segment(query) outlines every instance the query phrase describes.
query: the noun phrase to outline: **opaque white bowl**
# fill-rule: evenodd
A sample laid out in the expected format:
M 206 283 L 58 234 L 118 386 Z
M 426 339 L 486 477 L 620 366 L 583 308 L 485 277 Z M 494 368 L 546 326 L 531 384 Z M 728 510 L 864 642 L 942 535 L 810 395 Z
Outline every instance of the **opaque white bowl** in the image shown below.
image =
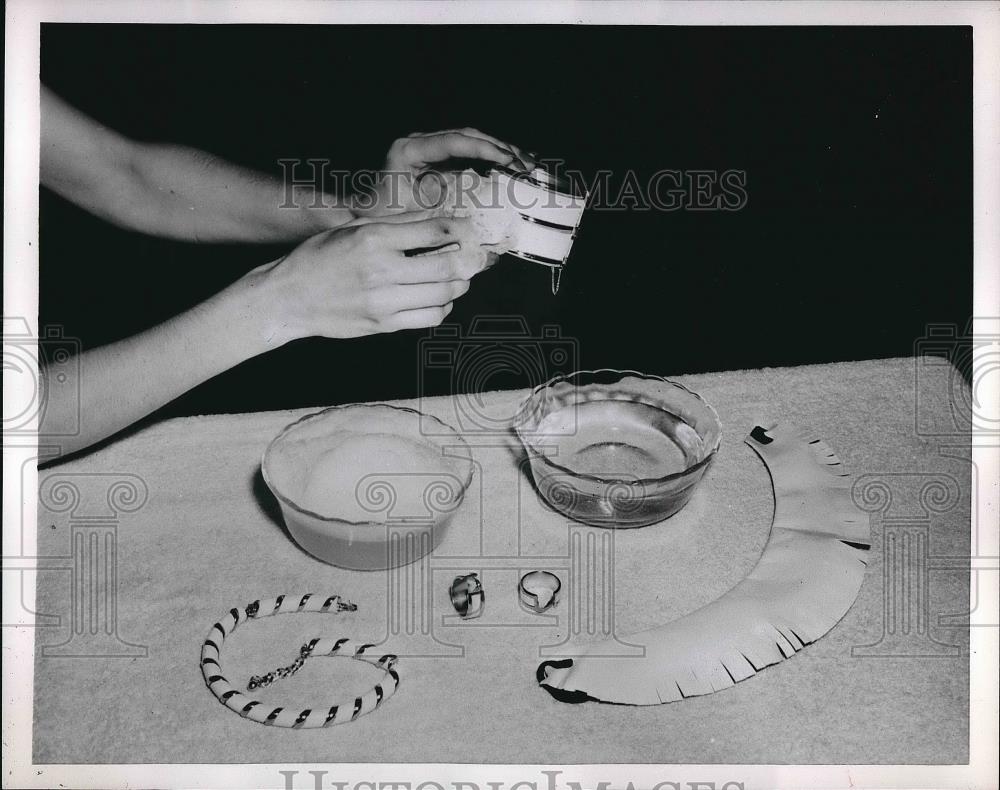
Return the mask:
M 443 422 L 411 409 L 378 404 L 364 405 L 356 404 L 331 408 L 306 416 L 284 428 L 267 446 L 261 464 L 263 478 L 278 501 L 286 525 L 294 540 L 305 550 L 322 561 L 347 569 L 374 570 L 396 567 L 413 562 L 438 547 L 471 481 L 473 470 L 470 448 L 458 433 Z M 332 470 L 336 479 L 322 513 L 309 508 L 324 480 L 315 476 L 320 467 L 335 460 Z M 352 454 L 342 448 L 355 448 L 371 445 L 372 454 Z M 379 442 L 392 446 L 394 453 L 378 455 Z M 434 426 L 434 435 L 425 435 L 421 429 L 430 420 Z M 401 458 L 398 448 L 410 448 L 412 453 Z M 350 486 L 354 486 L 354 500 L 350 495 Z

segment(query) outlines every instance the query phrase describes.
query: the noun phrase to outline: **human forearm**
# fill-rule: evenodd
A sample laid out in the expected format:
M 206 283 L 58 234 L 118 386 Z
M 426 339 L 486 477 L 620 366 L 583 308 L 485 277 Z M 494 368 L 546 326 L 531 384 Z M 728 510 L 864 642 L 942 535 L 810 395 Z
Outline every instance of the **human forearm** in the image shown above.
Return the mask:
M 106 438 L 215 375 L 292 339 L 278 320 L 272 321 L 267 316 L 278 314 L 269 303 L 279 297 L 269 289 L 267 273 L 275 263 L 254 270 L 202 304 L 138 335 L 82 353 L 76 367 L 78 379 L 47 390 L 51 393 L 40 428 L 40 440 L 47 445 L 59 445 L 61 455 L 74 452 Z M 75 436 L 67 437 L 68 427 L 78 423 L 79 429 Z
M 334 197 L 306 184 L 287 188 L 281 178 L 242 167 L 195 149 L 167 144 L 134 144 L 131 163 L 133 201 L 125 208 L 128 224 L 135 230 L 182 240 L 204 242 L 256 242 L 269 243 L 294 242 L 351 221 L 356 215 Z
M 46 389 L 50 394 L 39 431 L 44 446 L 58 446 L 60 456 L 80 450 L 113 434 L 218 373 L 294 339 L 308 337 L 348 338 L 438 325 L 447 317 L 454 301 L 467 291 L 472 277 L 491 263 L 468 219 L 439 217 L 423 212 L 348 227 L 312 236 L 283 258 L 252 271 L 214 297 L 175 318 L 138 335 L 82 354 L 73 368 L 77 378 Z M 435 250 L 434 254 L 413 256 L 411 250 Z
M 184 241 L 207 242 L 296 242 L 362 217 L 368 219 L 431 207 L 445 196 L 426 194 L 419 178 L 430 168 L 453 159 L 471 158 L 529 169 L 534 161 L 520 150 L 473 128 L 410 135 L 392 143 L 379 179 L 354 195 L 326 195 L 316 185 L 286 184 L 281 178 L 241 167 L 199 150 L 177 145 L 137 142 L 91 119 L 42 86 L 41 97 L 41 183 L 82 208 L 114 224 L 135 231 Z
M 130 230 L 185 241 L 226 242 L 293 242 L 352 220 L 355 215 L 346 208 L 334 208 L 335 198 L 309 186 L 297 185 L 290 199 L 280 178 L 235 165 L 200 150 L 174 145 L 136 142 L 86 116 L 43 87 L 41 97 L 41 183 L 73 203 L 107 221 Z

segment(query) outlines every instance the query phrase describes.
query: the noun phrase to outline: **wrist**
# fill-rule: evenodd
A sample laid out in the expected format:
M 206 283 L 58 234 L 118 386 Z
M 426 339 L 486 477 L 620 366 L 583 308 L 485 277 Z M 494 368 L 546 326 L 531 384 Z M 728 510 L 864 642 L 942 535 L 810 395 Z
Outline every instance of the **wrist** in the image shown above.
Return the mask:
M 354 208 L 341 202 L 335 204 L 336 198 L 328 197 L 329 204 L 316 207 L 310 206 L 302 209 L 303 221 L 306 226 L 305 238 L 340 227 L 356 219 L 358 215 Z
M 280 263 L 280 260 L 253 269 L 234 283 L 223 293 L 229 303 L 233 326 L 238 328 L 252 346 L 253 355 L 264 353 L 308 334 L 293 320 L 296 301 L 283 279 L 274 272 Z
M 294 186 L 290 193 L 286 192 L 281 208 L 289 217 L 294 218 L 291 223 L 295 229 L 295 234 L 298 238 L 303 239 L 340 226 L 357 218 L 350 201 L 309 186 Z

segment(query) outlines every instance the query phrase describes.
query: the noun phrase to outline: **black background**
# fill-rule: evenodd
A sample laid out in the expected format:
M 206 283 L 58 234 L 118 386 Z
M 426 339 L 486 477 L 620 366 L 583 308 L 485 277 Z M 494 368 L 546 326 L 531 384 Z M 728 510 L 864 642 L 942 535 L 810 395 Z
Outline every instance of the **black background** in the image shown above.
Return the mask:
M 277 174 L 279 157 L 324 157 L 343 169 L 378 168 L 392 139 L 408 133 L 471 125 L 588 173 L 610 168 L 617 186 L 631 168 L 642 184 L 660 168 L 746 170 L 749 203 L 742 212 L 588 212 L 557 297 L 550 295 L 548 270 L 509 257 L 476 279 L 449 319 L 466 327 L 476 315 L 523 315 L 536 337 L 548 323 L 576 345 L 579 367 L 626 367 L 662 374 L 909 355 L 928 322 L 966 324 L 972 299 L 972 179 L 971 28 L 879 28 L 465 27 L 138 26 L 45 24 L 42 28 L 42 81 L 101 122 L 135 138 L 187 144 Z M 246 271 L 283 253 L 281 247 L 180 244 L 131 234 L 102 223 L 42 189 L 40 323 L 60 326 L 88 348 L 137 332 L 207 297 Z M 349 340 L 302 340 L 231 370 L 174 403 L 163 414 L 239 411 L 415 396 L 421 386 L 433 394 L 455 386 L 439 376 L 422 385 L 418 344 L 425 331 Z M 485 389 L 536 383 L 500 372 L 478 382 Z

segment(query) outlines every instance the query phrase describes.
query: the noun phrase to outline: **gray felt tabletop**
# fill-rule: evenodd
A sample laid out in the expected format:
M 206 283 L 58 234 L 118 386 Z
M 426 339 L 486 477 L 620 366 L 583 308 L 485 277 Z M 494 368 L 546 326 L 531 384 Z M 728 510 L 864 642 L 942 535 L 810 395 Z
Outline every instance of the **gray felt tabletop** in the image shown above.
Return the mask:
M 742 439 L 757 423 L 790 422 L 827 440 L 854 476 L 856 500 L 872 525 L 871 561 L 856 604 L 832 631 L 788 660 L 718 693 L 651 707 L 561 703 L 537 686 L 534 673 L 541 659 L 593 639 L 600 601 L 573 601 L 574 584 L 592 571 L 572 550 L 594 530 L 575 525 L 540 502 L 508 441 L 470 432 L 476 468 L 472 485 L 443 543 L 430 559 L 398 573 L 346 571 L 316 560 L 292 543 L 258 468 L 263 450 L 280 428 L 310 410 L 178 418 L 133 432 L 90 454 L 41 471 L 38 546 L 44 569 L 38 575 L 33 744 L 37 763 L 387 762 L 544 763 L 965 763 L 968 758 L 968 576 L 960 559 L 969 555 L 971 465 L 965 458 L 969 438 L 953 425 L 954 377 L 923 369 L 911 358 L 677 377 L 715 406 L 723 422 L 723 447 L 688 506 L 668 521 L 642 529 L 615 532 L 607 562 L 614 639 L 674 619 L 723 595 L 753 568 L 767 539 L 774 504 L 767 469 Z M 205 687 L 199 666 L 200 647 L 216 619 L 259 597 L 308 593 L 341 595 L 359 604 L 358 613 L 284 615 L 246 624 L 225 642 L 226 675 L 235 683 L 294 660 L 300 645 L 315 636 L 344 636 L 382 644 L 400 653 L 400 688 L 383 707 L 351 724 L 306 732 L 268 728 L 242 719 L 219 703 Z M 276 703 L 310 708 L 373 686 L 380 674 L 359 662 L 319 658 L 258 696 Z M 521 572 L 535 567 L 555 571 L 569 592 L 557 607 L 541 618 L 519 609 L 514 588 Z M 478 570 L 487 591 L 487 613 L 474 623 L 456 619 L 446 593 L 453 576 Z M 451 398 L 406 403 L 454 424 L 462 421 Z M 524 392 L 486 394 L 476 407 L 511 413 Z

